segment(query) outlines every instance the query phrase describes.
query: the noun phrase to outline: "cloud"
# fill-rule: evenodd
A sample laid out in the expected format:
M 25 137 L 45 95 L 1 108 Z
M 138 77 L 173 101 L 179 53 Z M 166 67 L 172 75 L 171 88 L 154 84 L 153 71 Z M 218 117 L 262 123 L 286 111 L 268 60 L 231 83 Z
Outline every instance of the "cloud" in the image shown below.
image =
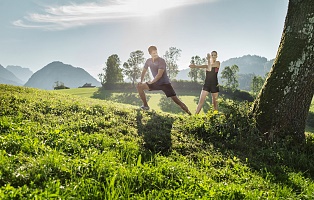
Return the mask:
M 172 9 L 177 7 L 216 1 L 217 0 L 111 0 L 109 1 L 104 1 L 100 3 L 87 3 L 77 4 L 73 3 L 61 6 L 45 6 L 42 13 L 33 13 L 29 14 L 22 19 L 17 20 L 13 22 L 14 26 L 25 28 L 52 30 L 63 30 L 75 27 L 91 25 L 92 24 L 103 23 L 138 17 L 146 17 L 151 15 L 155 15 L 167 9 Z

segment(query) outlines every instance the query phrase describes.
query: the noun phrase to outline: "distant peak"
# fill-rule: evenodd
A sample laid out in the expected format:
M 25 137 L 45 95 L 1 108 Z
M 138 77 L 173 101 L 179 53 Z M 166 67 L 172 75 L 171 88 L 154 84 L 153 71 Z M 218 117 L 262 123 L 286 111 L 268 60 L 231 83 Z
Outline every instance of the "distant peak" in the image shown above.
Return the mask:
M 54 61 L 49 64 L 65 64 L 63 62 L 59 61 Z
M 70 65 L 62 63 L 64 62 L 58 61 L 54 61 L 50 63 L 45 66 L 46 67 L 57 67 L 62 66 L 63 67 L 68 66 L 72 66 Z

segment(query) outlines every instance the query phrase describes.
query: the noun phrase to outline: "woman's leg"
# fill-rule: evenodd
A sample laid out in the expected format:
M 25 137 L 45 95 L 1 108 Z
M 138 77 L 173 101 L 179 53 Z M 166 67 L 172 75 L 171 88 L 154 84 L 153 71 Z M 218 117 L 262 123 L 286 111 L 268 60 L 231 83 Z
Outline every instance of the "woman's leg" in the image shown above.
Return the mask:
M 205 101 L 206 97 L 206 96 L 210 93 L 204 90 L 203 89 L 200 95 L 200 98 L 198 104 L 195 114 L 199 114 L 199 112 L 200 112 Z
M 212 93 L 212 99 L 214 110 L 217 110 L 218 112 L 218 100 L 217 102 L 218 98 L 218 92 L 216 93 Z

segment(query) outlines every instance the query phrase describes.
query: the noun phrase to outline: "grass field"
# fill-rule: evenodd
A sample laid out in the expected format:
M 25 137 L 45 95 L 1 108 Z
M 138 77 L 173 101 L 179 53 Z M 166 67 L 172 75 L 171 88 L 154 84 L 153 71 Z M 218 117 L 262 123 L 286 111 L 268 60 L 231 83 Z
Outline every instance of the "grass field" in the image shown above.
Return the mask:
M 266 144 L 256 133 L 254 122 L 248 115 L 246 103 L 228 104 L 228 108 L 223 115 L 209 112 L 205 115 L 179 115 L 156 111 L 142 111 L 135 106 L 65 94 L 62 92 L 48 91 L 4 85 L 0 85 L 0 199 L 8 200 L 16 199 L 130 199 L 233 199 L 314 199 L 314 167 L 313 163 L 314 139 L 313 135 L 307 135 L 307 142 L 301 145 L 292 145 L 288 143 L 280 143 Z
M 121 99 L 121 94 L 128 93 L 126 94 L 131 94 L 133 99 L 129 101 L 131 105 L 138 106 L 138 107 L 142 105 L 138 95 L 135 90 L 131 92 L 127 92 L 123 91 L 119 92 L 106 91 L 108 96 L 104 95 L 99 97 L 95 97 L 95 95 L 94 95 L 98 90 L 98 88 L 76 88 L 74 89 L 58 90 L 54 92 L 58 92 L 63 93 L 74 95 L 78 95 L 78 96 L 95 98 L 106 100 L 111 100 L 120 103 L 128 103 L 124 101 L 126 101 L 126 97 L 124 95 Z M 176 91 L 178 96 L 180 100 L 184 102 L 192 113 L 195 112 L 198 101 L 198 98 L 200 94 L 200 91 L 190 92 L 188 93 L 180 91 Z M 160 100 L 164 97 L 165 97 L 164 93 L 160 92 L 146 92 L 146 94 L 148 98 L 148 103 L 151 109 L 158 111 L 162 111 L 161 107 L 159 106 Z M 207 97 L 207 109 L 208 111 L 208 107 L 211 103 L 211 96 Z M 174 104 L 172 106 L 176 107 L 178 106 Z M 138 101 L 134 101 L 135 97 Z
M 108 98 L 106 96 L 96 97 L 95 96 L 94 94 L 98 91 L 98 88 L 74 88 L 76 89 L 59 90 L 55 91 L 58 92 L 80 96 L 85 97 L 97 98 L 105 100 Z M 180 99 L 186 104 L 192 113 L 195 111 L 197 104 L 200 91 L 196 91 L 193 93 L 186 93 L 181 91 L 177 91 L 177 94 Z M 157 111 L 162 111 L 159 105 L 160 99 L 165 95 L 161 92 L 146 92 L 147 95 L 149 99 L 148 103 L 151 108 Z M 120 92 L 115 92 L 107 91 L 110 95 L 110 99 L 114 101 L 120 103 L 124 101 L 117 97 L 122 94 L 125 93 L 124 91 Z M 314 113 L 314 98 L 313 98 L 310 109 L 310 112 Z M 133 94 L 133 98 L 137 98 L 139 100 L 138 94 L 134 91 L 131 93 Z M 141 101 L 137 101 L 136 104 L 132 101 L 133 103 L 130 104 L 137 106 L 136 105 L 140 106 L 141 105 Z M 211 103 L 211 96 L 207 97 L 207 104 L 210 105 Z M 175 106 L 177 105 L 172 105 Z
M 54 90 L 55 92 L 59 92 L 68 94 L 81 96 L 84 97 L 92 97 L 93 95 L 99 88 L 95 88 L 97 87 L 93 88 L 78 88 L 68 89 L 58 90 Z

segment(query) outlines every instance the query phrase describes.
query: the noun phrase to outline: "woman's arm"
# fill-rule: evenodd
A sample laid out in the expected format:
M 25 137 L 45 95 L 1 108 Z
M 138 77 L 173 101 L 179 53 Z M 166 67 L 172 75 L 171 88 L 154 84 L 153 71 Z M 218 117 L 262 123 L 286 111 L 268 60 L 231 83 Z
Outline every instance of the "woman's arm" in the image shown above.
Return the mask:
M 214 67 L 219 68 L 220 68 L 220 61 L 216 61 L 217 65 Z
M 206 68 L 209 66 L 207 65 L 196 65 L 192 64 L 188 66 L 191 68 Z

